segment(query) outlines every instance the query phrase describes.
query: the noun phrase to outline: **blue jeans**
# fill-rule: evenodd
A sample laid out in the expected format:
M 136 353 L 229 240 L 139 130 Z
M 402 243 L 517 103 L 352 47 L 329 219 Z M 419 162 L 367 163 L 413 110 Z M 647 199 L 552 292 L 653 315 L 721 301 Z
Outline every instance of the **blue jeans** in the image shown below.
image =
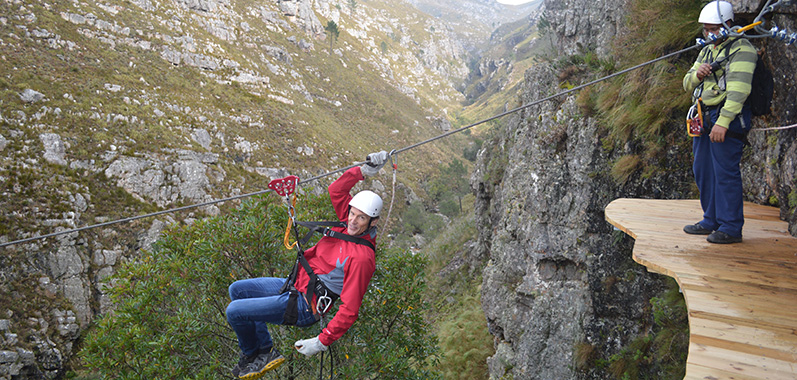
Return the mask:
M 743 206 L 743 192 L 740 165 L 744 144 L 740 139 L 726 136 L 723 143 L 712 143 L 707 133 L 693 139 L 693 151 L 694 157 L 693 170 L 697 186 L 700 193 L 700 202 L 704 212 L 703 219 L 699 222 L 701 226 L 707 229 L 721 231 L 731 236 L 738 237 L 742 236 L 742 228 L 744 223 Z M 751 112 L 749 107 L 744 107 L 742 111 L 730 124 L 728 130 L 737 133 L 747 133 L 751 126 Z M 719 116 L 719 109 L 713 109 L 703 116 L 705 123 L 712 126 Z
M 245 355 L 250 356 L 257 354 L 259 349 L 270 349 L 273 345 L 266 323 L 279 325 L 283 323 L 283 317 L 288 303 L 289 293 L 278 293 L 286 280 L 282 278 L 254 278 L 236 281 L 229 286 L 229 293 L 231 301 L 226 310 L 227 320 L 237 336 L 240 349 Z M 298 299 L 298 317 L 296 325 L 301 327 L 313 324 L 315 319 L 304 297 L 300 295 Z

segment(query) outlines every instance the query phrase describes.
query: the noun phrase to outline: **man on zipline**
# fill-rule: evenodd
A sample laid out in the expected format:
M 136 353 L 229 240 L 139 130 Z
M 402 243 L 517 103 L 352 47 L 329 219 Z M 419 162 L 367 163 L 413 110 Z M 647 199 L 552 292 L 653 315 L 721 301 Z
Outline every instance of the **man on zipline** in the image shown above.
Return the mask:
M 732 26 L 734 17 L 732 5 L 725 1 L 712 1 L 701 10 L 698 22 L 702 24 L 704 37 L 713 43 L 702 49 L 696 61 L 683 79 L 684 90 L 693 93 L 693 100 L 703 99 L 703 134 L 693 138 L 693 171 L 700 194 L 700 202 L 704 212 L 702 221 L 684 227 L 684 233 L 707 236 L 707 242 L 724 244 L 741 242 L 744 221 L 743 206 L 743 194 L 740 163 L 747 133 L 751 127 L 751 108 L 745 104 L 751 90 L 751 83 L 757 60 L 756 50 L 746 38 L 721 38 L 721 31 Z
M 388 154 L 384 151 L 369 155 L 370 164 L 350 168 L 328 187 L 331 202 L 339 220 L 346 223 L 345 227 L 330 228 L 335 232 L 362 239 L 369 243 L 359 244 L 349 237 L 345 239 L 323 236 L 316 245 L 306 250 L 304 255 L 310 267 L 326 289 L 339 296 L 342 303 L 334 317 L 317 337 L 296 341 L 295 348 L 307 357 L 325 350 L 347 331 L 356 320 L 366 291 L 375 269 L 375 251 L 376 224 L 382 207 L 382 198 L 367 189 L 351 197 L 350 190 L 365 177 L 377 174 L 387 160 Z M 237 336 L 241 354 L 240 362 L 233 368 L 233 375 L 239 379 L 252 380 L 281 365 L 285 359 L 274 346 L 266 324 L 286 324 L 284 317 L 289 306 L 290 292 L 282 292 L 286 278 L 254 278 L 234 282 L 229 288 L 231 301 L 226 310 L 227 319 Z M 311 278 L 303 266 L 299 264 L 294 286 L 299 293 L 296 299 L 296 320 L 293 324 L 300 327 L 310 326 L 318 320 L 315 312 L 318 299 L 315 295 L 308 299 L 304 296 Z

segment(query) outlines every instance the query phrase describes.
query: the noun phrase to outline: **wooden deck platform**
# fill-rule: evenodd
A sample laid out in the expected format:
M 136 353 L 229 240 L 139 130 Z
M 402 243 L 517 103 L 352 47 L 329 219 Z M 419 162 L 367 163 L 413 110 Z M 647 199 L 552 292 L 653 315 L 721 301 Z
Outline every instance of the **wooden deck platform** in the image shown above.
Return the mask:
M 605 208 L 605 217 L 609 222 L 635 239 L 633 259 L 653 272 L 671 276 L 680 284 L 687 306 L 689 318 L 690 340 L 685 379 L 722 380 L 776 379 L 797 380 L 797 239 L 788 234 L 788 224 L 780 220 L 778 209 L 745 202 L 745 223 L 742 244 L 717 245 L 706 242 L 705 237 L 685 234 L 681 229 L 702 219 L 702 211 L 698 200 L 616 199 Z

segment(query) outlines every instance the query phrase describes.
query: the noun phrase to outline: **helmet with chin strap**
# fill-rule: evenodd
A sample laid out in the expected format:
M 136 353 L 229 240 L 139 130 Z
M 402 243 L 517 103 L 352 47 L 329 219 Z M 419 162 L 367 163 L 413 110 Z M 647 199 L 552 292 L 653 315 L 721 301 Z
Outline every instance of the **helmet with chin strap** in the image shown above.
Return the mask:
M 383 202 L 380 196 L 373 192 L 368 190 L 360 192 L 353 197 L 349 203 L 349 206 L 354 207 L 363 212 L 367 215 L 373 218 L 379 217 L 382 208 Z
M 734 18 L 733 8 L 731 3 L 724 1 L 712 1 L 703 7 L 699 16 L 698 22 L 704 24 L 722 24 L 729 20 L 733 20 Z

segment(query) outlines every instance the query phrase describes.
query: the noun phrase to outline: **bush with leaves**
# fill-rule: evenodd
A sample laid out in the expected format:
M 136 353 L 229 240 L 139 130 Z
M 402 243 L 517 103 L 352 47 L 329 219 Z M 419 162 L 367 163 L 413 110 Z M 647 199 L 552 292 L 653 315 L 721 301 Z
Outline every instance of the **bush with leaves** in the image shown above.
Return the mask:
M 114 302 L 115 310 L 99 319 L 86 338 L 80 356 L 86 367 L 104 378 L 123 379 L 214 379 L 231 378 L 229 370 L 238 360 L 237 338 L 226 322 L 225 310 L 229 300 L 227 288 L 235 280 L 262 276 L 285 277 L 295 261 L 295 250 L 285 250 L 282 241 L 287 214 L 283 206 L 266 199 L 246 201 L 231 214 L 199 221 L 191 226 L 179 226 L 169 229 L 151 251 L 123 266 L 111 281 L 114 285 L 106 290 Z M 380 377 L 429 378 L 436 375 L 427 369 L 436 357 L 436 340 L 421 317 L 421 295 L 426 284 L 422 276 L 424 259 L 399 250 L 377 249 L 377 272 L 362 305 L 359 319 L 345 336 L 334 344 L 331 355 L 335 361 L 335 370 L 345 377 L 370 378 Z M 275 342 L 288 361 L 277 372 L 279 376 L 293 379 L 316 378 L 320 361 L 318 357 L 307 359 L 292 348 L 294 341 L 317 335 L 321 326 L 317 324 L 307 328 L 275 326 L 271 329 Z M 335 220 L 328 198 L 308 196 L 300 201 L 298 218 L 302 220 Z

